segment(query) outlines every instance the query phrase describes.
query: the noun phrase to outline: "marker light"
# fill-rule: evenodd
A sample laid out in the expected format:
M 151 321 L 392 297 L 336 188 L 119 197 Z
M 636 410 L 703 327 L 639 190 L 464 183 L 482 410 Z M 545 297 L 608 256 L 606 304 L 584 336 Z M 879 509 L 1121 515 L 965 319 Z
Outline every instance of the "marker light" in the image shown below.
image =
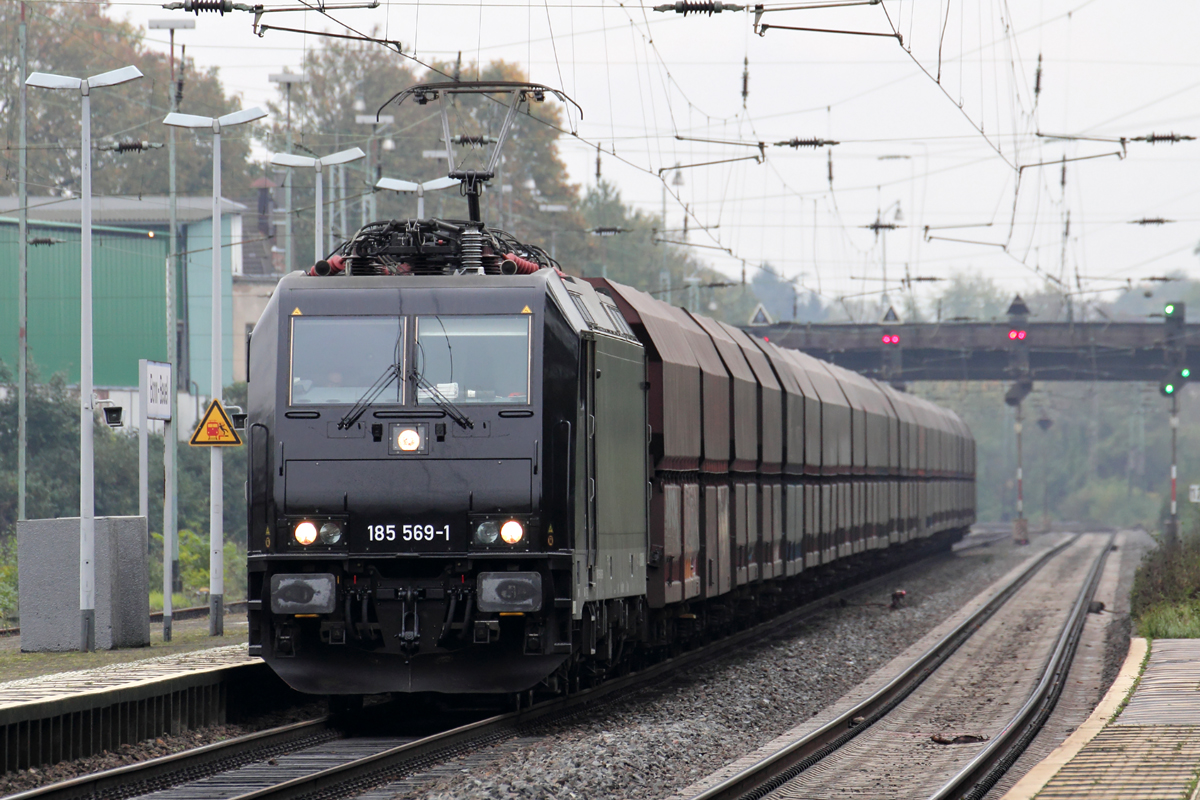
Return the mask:
M 511 545 L 515 545 L 522 540 L 524 533 L 523 526 L 516 520 L 509 520 L 503 524 L 500 531 L 500 535 L 504 542 Z
M 296 526 L 294 533 L 294 537 L 299 544 L 306 546 L 313 544 L 316 540 L 318 535 L 317 529 L 314 523 L 309 521 L 303 521 Z
M 899 335 L 893 334 L 890 335 L 886 334 L 881 337 L 882 343 L 887 344 L 899 344 L 900 340 Z
M 319 534 L 320 539 L 323 544 L 331 545 L 337 543 L 341 540 L 343 533 L 342 525 L 337 522 L 330 521 L 323 524 L 320 529 Z
M 1008 338 L 1011 340 L 1024 340 L 1026 337 L 1026 331 L 1022 330 L 1010 330 L 1008 333 Z

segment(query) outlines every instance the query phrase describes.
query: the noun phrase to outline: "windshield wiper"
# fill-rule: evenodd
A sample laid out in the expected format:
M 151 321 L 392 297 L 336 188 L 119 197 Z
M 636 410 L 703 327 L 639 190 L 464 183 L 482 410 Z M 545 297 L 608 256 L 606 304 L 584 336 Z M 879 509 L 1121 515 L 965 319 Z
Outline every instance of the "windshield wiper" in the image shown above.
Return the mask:
M 337 426 L 339 430 L 345 430 L 354 425 L 362 415 L 391 384 L 400 377 L 400 366 L 394 363 L 387 367 L 383 373 L 364 393 L 341 420 Z
M 414 369 L 410 375 L 419 389 L 428 392 L 431 400 L 455 422 L 464 429 L 473 429 L 474 425 L 471 419 L 469 418 L 438 390 L 436 386 L 428 381 Z

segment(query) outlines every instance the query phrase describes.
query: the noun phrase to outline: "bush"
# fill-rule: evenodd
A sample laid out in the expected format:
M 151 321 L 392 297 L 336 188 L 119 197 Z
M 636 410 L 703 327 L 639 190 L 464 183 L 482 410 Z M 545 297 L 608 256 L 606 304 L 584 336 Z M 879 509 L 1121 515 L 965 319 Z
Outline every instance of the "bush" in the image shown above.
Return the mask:
M 1181 541 L 1173 546 L 1163 545 L 1146 554 L 1135 577 L 1131 600 L 1131 610 L 1135 618 L 1139 620 L 1153 609 L 1166 605 L 1178 605 L 1200 600 L 1200 534 L 1194 529 L 1181 537 Z
M 2 622 L 16 617 L 18 613 L 18 580 L 17 557 L 17 543 L 15 535 L 10 534 L 0 538 L 0 627 L 6 627 Z

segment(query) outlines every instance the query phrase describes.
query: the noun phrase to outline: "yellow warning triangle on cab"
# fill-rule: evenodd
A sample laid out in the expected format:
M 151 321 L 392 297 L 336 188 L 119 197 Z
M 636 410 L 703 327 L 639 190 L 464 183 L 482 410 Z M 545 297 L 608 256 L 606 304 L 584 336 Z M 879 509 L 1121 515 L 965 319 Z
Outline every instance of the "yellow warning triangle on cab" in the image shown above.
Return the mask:
M 521 313 L 524 314 L 533 314 L 530 308 L 527 304 L 523 309 Z
M 214 398 L 201 419 L 189 442 L 191 446 L 241 446 L 242 441 L 225 410 L 218 400 Z
M 302 315 L 302 313 L 298 307 L 295 307 L 292 313 L 290 314 L 293 316 L 297 316 Z

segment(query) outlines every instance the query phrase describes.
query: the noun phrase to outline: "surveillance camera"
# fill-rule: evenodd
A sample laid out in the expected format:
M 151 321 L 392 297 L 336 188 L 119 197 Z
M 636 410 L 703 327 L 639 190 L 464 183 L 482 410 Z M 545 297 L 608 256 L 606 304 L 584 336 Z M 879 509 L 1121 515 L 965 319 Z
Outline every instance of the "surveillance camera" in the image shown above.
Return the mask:
M 103 407 L 105 422 L 109 427 L 116 428 L 123 426 L 123 407 L 108 405 Z

